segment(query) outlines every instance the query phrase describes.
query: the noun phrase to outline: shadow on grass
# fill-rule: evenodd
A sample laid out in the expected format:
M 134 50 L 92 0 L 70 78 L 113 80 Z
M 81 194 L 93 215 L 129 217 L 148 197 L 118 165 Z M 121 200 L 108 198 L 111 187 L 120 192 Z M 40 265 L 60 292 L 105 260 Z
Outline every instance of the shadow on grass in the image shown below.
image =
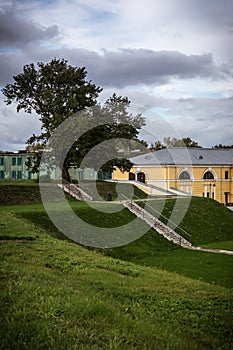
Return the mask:
M 55 227 L 46 213 L 41 211 L 42 212 L 38 212 L 32 213 L 34 212 L 28 212 L 18 213 L 15 215 L 19 218 L 22 218 L 27 220 L 34 224 L 35 226 L 40 228 L 41 229 L 46 233 L 57 239 L 70 241 L 70 239 L 63 234 Z

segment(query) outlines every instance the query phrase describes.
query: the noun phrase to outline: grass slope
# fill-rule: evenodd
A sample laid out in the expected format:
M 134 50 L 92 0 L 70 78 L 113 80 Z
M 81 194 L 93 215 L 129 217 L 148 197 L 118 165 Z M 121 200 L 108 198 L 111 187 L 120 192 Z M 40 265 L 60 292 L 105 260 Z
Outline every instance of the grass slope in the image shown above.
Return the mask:
M 208 244 L 214 242 L 233 241 L 233 214 L 231 211 L 212 199 L 196 197 L 192 197 L 185 215 L 179 226 L 193 236 L 189 239 L 193 245 L 199 245 Z M 176 210 L 182 210 L 183 203 L 190 200 L 183 197 L 178 203 L 175 199 L 167 200 L 162 213 L 169 218 L 176 203 L 177 206 Z M 149 204 L 156 208 L 157 202 L 153 201 Z
M 125 183 L 120 183 L 108 181 L 90 181 L 86 180 L 81 182 L 80 187 L 93 197 L 94 200 L 107 200 L 108 198 L 108 193 L 112 193 L 112 198 L 113 200 L 117 199 L 125 199 L 124 194 L 127 198 L 131 198 L 131 194 L 133 191 L 133 198 L 147 198 L 147 194 L 141 190 L 137 187 L 133 185 Z M 120 194 L 119 198 L 118 197 L 118 193 Z
M 233 260 L 231 256 L 222 255 L 192 251 L 188 251 L 177 246 L 168 241 L 153 230 L 149 230 L 143 237 L 127 245 L 112 249 L 106 249 L 101 251 L 102 254 L 116 258 L 136 263 L 141 265 L 154 266 L 189 277 L 221 285 L 227 287 L 233 287 L 233 281 L 232 275 L 233 267 Z M 205 242 L 210 242 L 209 246 L 226 249 L 231 249 L 232 237 L 232 222 L 233 216 L 231 212 L 214 201 L 197 198 L 193 198 L 181 226 L 192 232 L 194 243 L 199 245 L 203 245 L 203 234 L 205 237 Z M 5 240 L 10 238 L 19 239 L 25 238 L 30 239 L 35 239 L 35 233 L 25 234 L 25 222 L 33 223 L 34 226 L 40 227 L 54 237 L 61 239 L 68 239 L 63 234 L 56 229 L 49 219 L 41 204 L 35 205 L 19 206 L 15 205 L 1 208 L 0 217 L 0 239 Z M 70 205 L 79 217 L 95 226 L 105 227 L 120 226 L 133 220 L 134 216 L 125 209 L 119 208 L 119 212 L 111 214 L 107 214 L 101 211 L 101 207 L 109 204 L 96 204 L 96 210 L 89 208 L 87 204 L 73 200 Z M 28 193 L 23 186 L 17 186 L 18 192 L 16 190 L 16 202 L 22 200 L 22 192 L 24 196 L 23 203 L 30 200 Z M 168 216 L 175 204 L 174 200 L 170 199 L 166 201 L 163 213 Z M 32 198 L 38 191 L 38 187 L 34 186 L 32 189 Z M 20 219 L 26 219 L 23 225 L 20 225 Z M 202 231 L 198 230 L 199 220 L 201 223 Z M 153 205 L 159 205 L 157 201 L 149 202 Z M 224 236 L 222 231 L 218 227 L 224 227 Z M 213 226 L 213 220 L 218 219 Z M 101 184 L 104 192 L 104 183 Z M 41 199 L 38 193 L 38 201 Z M 4 189 L 8 191 L 9 186 Z M 6 192 L 3 196 L 7 197 Z M 110 183 L 106 183 L 108 187 Z
M 138 264 L 150 266 L 155 266 L 166 270 L 211 283 L 215 283 L 233 288 L 233 257 L 220 254 L 199 252 L 182 249 L 173 245 L 170 246 L 159 243 L 155 231 L 151 230 L 148 233 L 136 241 L 124 246 L 104 251 L 103 254 L 116 258 L 134 262 Z M 233 245 L 233 213 L 215 201 L 207 199 L 192 197 L 189 207 L 182 221 L 179 226 L 191 234 L 193 237 L 185 237 L 195 245 L 232 250 Z M 167 199 L 162 213 L 169 218 L 176 202 L 176 199 Z M 159 209 L 161 205 L 158 200 L 148 202 L 152 208 Z M 182 201 L 188 201 L 185 198 L 178 202 L 182 207 Z M 160 217 L 160 219 L 166 223 L 165 219 Z M 152 209 L 150 213 L 154 213 Z
M 107 254 L 134 261 L 138 264 L 97 254 L 71 242 L 58 231 L 50 221 L 41 204 L 2 206 L 0 213 L 0 247 L 1 251 L 0 262 L 0 289 L 1 305 L 0 324 L 1 349 L 77 349 L 81 350 L 112 349 L 119 350 L 126 349 L 177 349 L 182 350 L 191 349 L 230 349 L 233 339 L 232 290 L 225 288 L 231 286 L 232 257 L 184 250 L 167 241 L 154 231 L 150 230 L 140 239 L 124 247 L 103 251 Z M 69 202 L 74 211 L 86 221 L 102 227 L 120 226 L 124 222 L 132 221 L 133 215 L 126 210 L 106 215 L 99 211 L 104 204 L 96 204 L 96 210 L 88 208 L 86 204 L 81 202 Z M 163 267 L 165 260 L 168 268 L 176 269 L 177 275 L 154 267 Z M 189 276 L 198 272 L 199 281 L 179 275 L 183 274 Z M 26 236 L 34 240 L 15 240 Z M 216 283 L 204 283 L 209 280 Z
M 32 234 L 38 238 L 32 242 L 0 242 L 1 255 L 0 264 L 0 284 L 1 296 L 0 333 L 2 349 L 80 349 L 84 350 L 109 349 L 182 349 L 230 349 L 233 338 L 232 321 L 232 293 L 223 287 L 215 286 L 183 277 L 153 268 L 145 267 L 95 254 L 77 245 L 64 240 L 59 240 L 47 234 L 47 229 L 33 224 L 28 220 L 21 217 L 20 224 L 25 227 L 25 235 Z M 40 213 L 40 208 L 36 204 L 35 212 Z

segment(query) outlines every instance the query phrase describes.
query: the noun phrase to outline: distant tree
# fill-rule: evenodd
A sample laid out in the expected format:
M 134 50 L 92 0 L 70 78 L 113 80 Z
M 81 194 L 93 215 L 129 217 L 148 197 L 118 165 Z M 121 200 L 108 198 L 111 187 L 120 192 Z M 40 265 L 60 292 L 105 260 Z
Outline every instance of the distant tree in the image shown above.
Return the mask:
M 149 147 L 149 149 L 151 152 L 160 150 L 164 148 L 166 148 L 166 147 L 162 142 L 158 140 L 159 141 L 155 141 L 157 142 L 151 144 Z
M 198 142 L 195 141 L 188 137 L 187 137 L 180 139 L 168 137 L 165 137 L 163 141 L 165 146 L 168 148 L 175 147 L 190 147 L 201 148 L 203 147 L 199 145 Z
M 213 148 L 218 149 L 216 148 L 228 149 L 232 149 L 233 147 L 233 145 L 228 145 L 230 146 L 226 145 L 219 144 L 212 147 Z

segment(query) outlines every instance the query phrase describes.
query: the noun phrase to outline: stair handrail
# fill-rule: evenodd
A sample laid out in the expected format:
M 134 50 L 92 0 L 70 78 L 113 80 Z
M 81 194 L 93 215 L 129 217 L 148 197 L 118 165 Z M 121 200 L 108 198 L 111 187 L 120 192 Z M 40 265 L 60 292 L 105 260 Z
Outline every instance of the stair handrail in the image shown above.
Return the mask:
M 91 196 L 82 189 L 79 187 L 63 178 L 62 179 L 62 185 L 64 181 L 65 185 L 68 185 L 69 193 L 70 195 L 71 191 L 82 196 L 87 198 L 91 201 L 93 200 L 92 196 Z
M 190 237 L 192 237 L 193 236 L 186 231 L 180 227 L 170 219 L 168 218 L 157 210 L 151 206 L 142 199 L 135 194 L 134 193 L 134 197 L 135 197 L 150 208 L 160 216 L 167 220 L 168 223 L 171 223 L 175 230 L 177 228 L 181 231 L 186 235 Z M 131 206 L 132 208 L 132 203 L 133 199 L 128 198 L 123 194 L 121 195 L 131 202 Z M 140 207 L 143 209 L 145 208 Z

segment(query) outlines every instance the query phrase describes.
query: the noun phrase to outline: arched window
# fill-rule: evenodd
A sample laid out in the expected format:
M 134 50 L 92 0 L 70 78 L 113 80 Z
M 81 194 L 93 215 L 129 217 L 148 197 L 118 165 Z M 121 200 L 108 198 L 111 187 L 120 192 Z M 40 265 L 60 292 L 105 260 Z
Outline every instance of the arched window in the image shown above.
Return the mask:
M 211 171 L 207 171 L 207 173 L 206 171 L 203 177 L 203 179 L 208 180 L 214 180 L 214 176 L 212 172 Z
M 190 174 L 186 171 L 182 171 L 179 175 L 179 180 L 191 180 Z

